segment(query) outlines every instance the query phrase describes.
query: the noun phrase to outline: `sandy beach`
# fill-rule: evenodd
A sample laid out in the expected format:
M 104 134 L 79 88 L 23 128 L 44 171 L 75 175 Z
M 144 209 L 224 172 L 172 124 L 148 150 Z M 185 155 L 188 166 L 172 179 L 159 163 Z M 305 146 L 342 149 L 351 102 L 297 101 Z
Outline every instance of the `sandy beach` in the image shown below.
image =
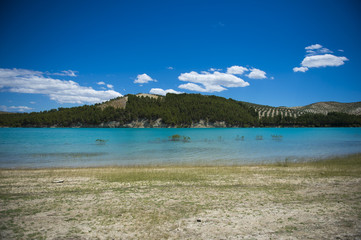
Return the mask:
M 0 239 L 7 239 L 361 239 L 361 154 L 357 154 L 309 163 L 281 163 L 269 165 L 231 166 L 166 166 L 83 168 L 61 169 L 0 169 Z

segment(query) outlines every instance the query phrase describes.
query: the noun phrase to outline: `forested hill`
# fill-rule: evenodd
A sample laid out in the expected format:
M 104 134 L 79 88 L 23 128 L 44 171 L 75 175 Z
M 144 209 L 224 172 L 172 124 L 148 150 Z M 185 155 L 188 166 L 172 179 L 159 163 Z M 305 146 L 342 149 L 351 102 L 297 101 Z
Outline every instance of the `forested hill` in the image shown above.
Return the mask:
M 0 114 L 0 126 L 7 127 L 260 127 L 283 126 L 335 127 L 342 126 L 361 126 L 361 116 L 338 112 L 329 112 L 322 114 L 316 114 L 303 111 L 303 114 L 290 114 L 293 112 L 301 113 L 302 109 L 280 108 L 274 108 L 266 106 L 253 104 L 215 96 L 209 96 L 197 94 L 168 94 L 165 96 L 160 96 L 145 94 L 129 95 L 111 100 L 102 104 L 88 105 L 78 107 L 53 109 L 49 111 L 17 114 Z M 268 114 L 262 114 L 263 109 Z

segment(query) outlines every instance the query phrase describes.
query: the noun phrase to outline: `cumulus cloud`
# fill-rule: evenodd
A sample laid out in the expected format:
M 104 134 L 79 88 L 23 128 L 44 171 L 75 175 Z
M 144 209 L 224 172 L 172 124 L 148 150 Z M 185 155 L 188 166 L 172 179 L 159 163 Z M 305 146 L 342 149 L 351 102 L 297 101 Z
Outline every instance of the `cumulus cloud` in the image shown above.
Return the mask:
M 79 73 L 77 71 L 69 70 L 63 70 L 65 71 L 61 71 L 60 73 L 53 73 L 48 75 L 52 75 L 65 76 L 75 77 L 78 76 L 75 74 Z
M 263 71 L 259 69 L 253 68 L 249 71 L 251 71 L 247 76 L 252 79 L 263 79 L 267 78 L 266 76 L 266 72 Z
M 332 53 L 334 52 L 326 48 L 321 48 L 321 50 L 320 48 L 318 52 L 321 53 Z
M 332 51 L 327 48 L 326 48 L 319 44 L 313 44 L 315 45 L 311 45 L 307 47 L 305 47 L 308 57 L 309 56 L 323 54 L 329 53 L 333 53 Z
M 313 50 L 322 48 L 322 45 L 318 44 L 313 44 L 315 45 L 311 45 L 304 48 L 307 50 Z
M 344 64 L 344 62 L 348 60 L 346 57 L 340 57 L 330 54 L 323 54 L 325 55 L 320 55 L 306 56 L 302 62 L 301 64 L 302 66 L 310 68 L 315 67 L 319 67 L 336 66 L 340 66 Z
M 249 69 L 241 66 L 234 66 L 227 68 L 227 73 L 232 74 L 242 75 L 245 71 L 249 71 L 247 70 Z
M 96 83 L 99 85 L 105 85 L 108 87 L 106 88 L 113 89 L 114 87 L 114 86 L 110 84 L 106 84 L 105 82 L 101 81 Z M 107 89 L 104 87 L 102 87 L 102 89 Z
M 17 68 L 11 69 L 1 69 L 0 67 L 0 78 L 6 78 L 22 76 L 24 77 L 35 76 L 42 76 L 43 74 L 42 72 L 38 71 L 29 70 L 25 69 L 15 69 Z
M 93 88 L 81 86 L 77 83 L 73 81 L 55 79 L 45 76 L 47 74 L 37 71 L 22 69 L 0 69 L 0 90 L 5 91 L 18 93 L 39 94 L 48 95 L 50 99 L 61 103 L 75 103 L 79 104 L 90 103 L 97 103 L 121 96 L 121 94 L 113 90 L 101 91 L 94 90 Z
M 25 106 L 13 106 L 7 107 L 9 106 L 0 105 L 0 109 L 1 111 L 10 112 L 24 112 L 32 110 L 34 108 L 32 108 Z
M 171 70 L 175 69 L 171 66 L 170 65 L 167 69 Z
M 153 79 L 148 75 L 144 73 L 145 74 L 139 74 L 135 80 L 134 79 L 134 83 L 142 84 L 147 83 L 152 81 L 157 82 L 157 80 Z
M 249 83 L 238 77 L 228 73 L 223 73 L 216 71 L 211 73 L 209 72 L 203 72 L 199 73 L 192 71 L 188 73 L 183 73 L 177 78 L 181 81 L 190 82 L 187 84 L 183 84 L 179 86 L 179 88 L 186 89 L 193 91 L 208 92 L 218 92 L 226 90 L 225 86 L 226 87 L 244 87 L 249 86 Z
M 220 92 L 226 90 L 228 90 L 227 89 L 219 85 L 211 85 L 207 87 L 202 87 L 196 84 L 192 83 L 188 83 L 186 84 L 182 84 L 178 86 L 178 88 L 184 89 L 192 91 L 201 92 Z
M 158 95 L 162 95 L 164 96 L 168 93 L 179 94 L 183 93 L 181 92 L 176 91 L 172 89 L 170 89 L 164 90 L 160 88 L 152 88 L 149 93 L 152 94 Z
M 223 69 L 211 68 L 207 71 L 212 72 L 217 71 L 221 71 Z
M 294 67 L 293 70 L 295 72 L 305 72 L 309 69 L 306 67 Z
M 343 65 L 348 60 L 346 57 L 342 56 L 336 56 L 329 53 L 333 53 L 332 51 L 326 48 L 319 44 L 315 44 L 305 48 L 307 53 L 307 54 L 301 63 L 301 67 L 294 67 L 293 70 L 295 72 L 305 72 L 309 70 L 309 68 L 329 67 L 331 66 L 335 67 Z

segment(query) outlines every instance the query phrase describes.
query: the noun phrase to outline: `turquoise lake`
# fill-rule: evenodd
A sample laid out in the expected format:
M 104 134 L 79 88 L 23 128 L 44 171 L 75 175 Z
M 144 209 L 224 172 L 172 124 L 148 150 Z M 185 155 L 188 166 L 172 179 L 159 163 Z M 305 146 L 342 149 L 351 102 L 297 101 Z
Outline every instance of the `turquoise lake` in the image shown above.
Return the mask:
M 225 165 L 274 162 L 310 160 L 332 156 L 356 153 L 361 152 L 361 128 L 230 128 L 208 129 L 119 129 L 85 128 L 74 129 L 70 128 L 0 128 L 0 168 L 20 168 L 104 166 L 155 165 L 184 164 L 221 164 Z M 190 137 L 189 142 L 179 141 L 170 141 L 169 137 L 176 134 Z M 101 139 L 106 141 L 95 141 Z

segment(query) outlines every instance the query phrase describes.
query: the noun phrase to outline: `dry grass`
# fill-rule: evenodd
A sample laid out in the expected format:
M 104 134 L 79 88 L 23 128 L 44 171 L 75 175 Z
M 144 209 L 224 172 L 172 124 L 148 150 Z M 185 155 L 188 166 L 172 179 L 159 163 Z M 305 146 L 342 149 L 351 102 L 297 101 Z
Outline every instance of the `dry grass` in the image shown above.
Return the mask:
M 285 162 L 271 165 L 245 166 L 198 166 L 136 167 L 117 167 L 95 168 L 19 170 L 0 170 L 0 239 L 7 239 L 329 239 L 338 237 L 342 239 L 361 239 L 361 155 L 350 156 L 309 163 L 289 163 Z M 64 183 L 53 183 L 54 180 L 64 180 Z

